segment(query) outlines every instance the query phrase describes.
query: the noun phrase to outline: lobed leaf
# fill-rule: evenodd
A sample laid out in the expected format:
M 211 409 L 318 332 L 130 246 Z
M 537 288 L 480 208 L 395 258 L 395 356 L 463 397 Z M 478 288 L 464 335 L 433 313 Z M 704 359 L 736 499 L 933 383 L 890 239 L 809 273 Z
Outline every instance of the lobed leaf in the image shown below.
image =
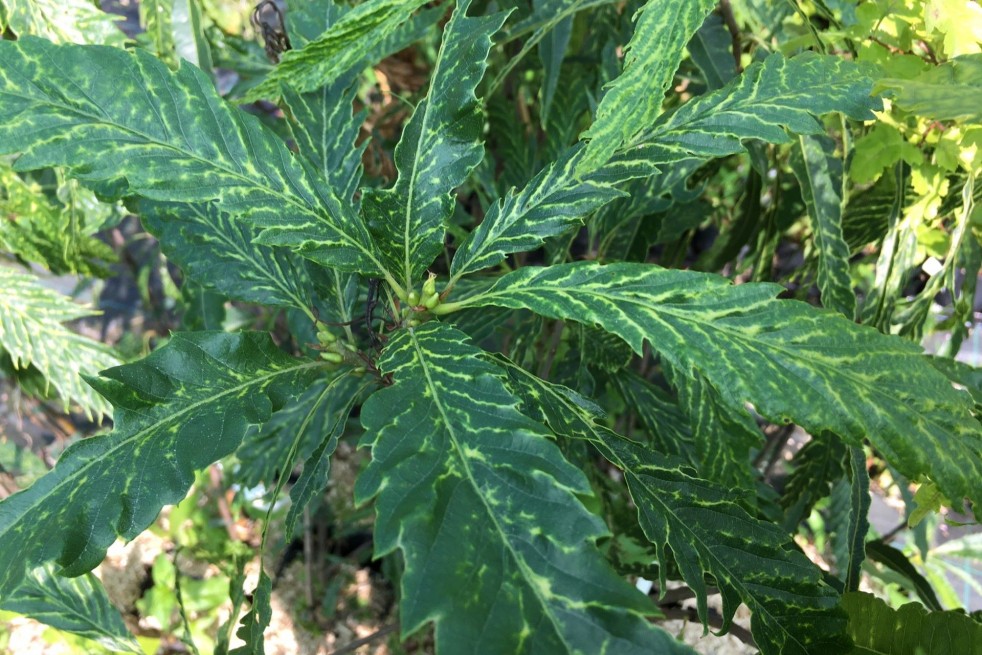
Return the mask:
M 581 137 L 589 141 L 585 155 L 576 168 L 577 175 L 582 176 L 594 171 L 606 163 L 623 146 L 632 143 L 639 132 L 652 124 L 660 113 L 664 96 L 684 55 L 684 47 L 699 28 L 716 3 L 712 0 L 690 0 L 684 3 L 673 0 L 650 0 L 638 11 L 635 32 L 625 50 L 623 71 L 609 86 L 597 109 L 594 123 Z
M 761 652 L 785 654 L 839 652 L 846 642 L 841 638 L 846 624 L 837 608 L 838 595 L 822 581 L 821 573 L 793 544 L 783 529 L 751 516 L 738 505 L 728 487 L 700 477 L 679 458 L 662 454 L 599 426 L 585 401 L 569 389 L 542 380 L 499 357 L 509 374 L 509 382 L 526 400 L 525 409 L 535 412 L 558 434 L 591 442 L 601 454 L 623 471 L 645 535 L 657 547 L 661 590 L 665 590 L 666 546 L 670 548 L 682 576 L 696 594 L 699 615 L 705 624 L 707 613 L 707 573 L 723 595 L 723 633 L 727 630 L 741 600 L 752 612 L 752 632 Z
M 65 410 L 71 402 L 77 403 L 90 415 L 100 416 L 110 413 L 110 405 L 83 382 L 80 374 L 93 374 L 103 369 L 120 364 L 119 360 L 109 347 L 67 329 L 62 323 L 95 314 L 54 291 L 43 287 L 35 276 L 19 272 L 0 265 L 0 349 L 8 354 L 15 369 L 25 369 L 32 365 L 54 389 L 63 401 Z
M 281 92 L 280 85 L 286 83 L 299 92 L 309 92 L 331 83 L 358 67 L 385 37 L 397 31 L 427 0 L 368 0 L 343 13 L 340 18 L 318 37 L 300 48 L 282 53 L 278 64 L 261 83 L 249 90 L 244 100 L 250 102 L 264 98 L 278 98 Z
M 321 363 L 297 360 L 282 353 L 266 333 L 176 333 L 166 345 L 139 362 L 109 369 L 89 382 L 115 406 L 113 432 L 79 441 L 65 450 L 54 469 L 27 489 L 0 501 L 0 597 L 6 597 L 25 578 L 26 570 L 56 559 L 62 575 L 75 576 L 90 570 L 102 560 L 109 545 L 118 537 L 130 540 L 149 526 L 163 506 L 181 501 L 194 481 L 194 473 L 234 451 L 248 427 L 267 421 L 274 410 L 305 388 Z
M 288 246 L 317 262 L 345 270 L 379 275 L 381 268 L 370 234 L 347 203 L 340 201 L 320 174 L 308 164 L 293 157 L 282 141 L 251 116 L 227 106 L 203 72 L 186 64 L 175 73 L 146 51 L 127 52 L 102 46 L 55 45 L 38 38 L 0 42 L 0 111 L 7 118 L 0 127 L 0 153 L 23 153 L 14 165 L 19 171 L 64 165 L 78 178 L 98 185 L 103 194 L 130 195 L 174 202 L 220 201 L 223 210 L 262 229 L 258 238 L 262 244 Z
M 437 311 L 445 314 L 459 308 L 489 305 L 529 309 L 545 316 L 597 325 L 625 339 L 640 356 L 645 339 L 681 374 L 703 376 L 732 408 L 743 408 L 749 401 L 762 416 L 775 423 L 795 422 L 813 434 L 829 430 L 858 446 L 866 438 L 909 479 L 927 475 L 955 502 L 966 496 L 978 505 L 982 500 L 982 431 L 971 413 L 971 397 L 959 391 L 925 361 L 916 346 L 796 301 L 775 300 L 782 287 L 769 284 L 732 285 L 720 276 L 628 263 L 603 266 L 588 261 L 545 268 L 526 267 L 502 277 L 487 291 L 458 302 L 441 305 Z
M 356 499 L 362 503 L 376 496 L 375 557 L 400 549 L 405 559 L 401 605 L 402 635 L 412 634 L 429 621 L 435 623 L 437 652 L 592 653 L 692 652 L 644 620 L 655 608 L 612 571 L 596 549 L 595 541 L 606 534 L 605 526 L 582 506 L 576 495 L 591 493 L 583 473 L 567 463 L 542 426 L 517 411 L 517 400 L 505 388 L 498 369 L 485 361 L 464 334 L 445 324 L 431 322 L 417 329 L 402 330 L 391 339 L 379 362 L 380 370 L 392 376 L 393 385 L 373 395 L 362 408 L 362 422 L 367 431 L 364 442 L 372 447 L 372 460 L 356 483 Z
M 499 30 L 507 15 L 503 13 L 477 18 L 466 17 L 471 0 L 460 0 L 446 27 L 426 98 L 416 108 L 395 151 L 398 178 L 393 189 L 367 191 L 362 202 L 362 208 L 391 267 L 409 289 L 444 248 L 445 222 L 452 215 L 455 200 L 451 192 L 464 181 L 484 156 L 482 144 L 483 113 L 474 92 L 484 74 L 493 34 Z
M 102 646 L 113 651 L 140 654 L 144 652 L 126 626 L 120 613 L 112 604 L 98 578 L 90 573 L 74 578 L 66 578 L 56 574 L 50 564 L 35 569 L 26 576 L 23 583 L 0 603 L 0 609 L 19 613 L 57 629 L 95 641 Z

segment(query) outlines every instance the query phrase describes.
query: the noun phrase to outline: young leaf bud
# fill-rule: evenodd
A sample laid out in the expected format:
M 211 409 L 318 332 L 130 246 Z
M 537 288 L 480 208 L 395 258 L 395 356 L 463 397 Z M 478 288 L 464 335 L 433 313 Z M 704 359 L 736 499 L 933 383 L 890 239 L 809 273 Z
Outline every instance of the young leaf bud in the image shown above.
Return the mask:
M 335 364 L 339 364 L 343 362 L 343 358 L 341 354 L 333 352 L 322 352 L 320 354 L 321 358 L 327 361 Z
M 430 310 L 437 306 L 440 302 L 440 298 L 438 293 L 434 292 L 425 298 L 423 302 L 423 306 Z
M 424 304 L 427 297 L 431 296 L 436 293 L 436 289 L 435 285 L 436 275 L 430 272 L 428 279 L 424 283 L 422 289 L 422 295 L 424 299 Z

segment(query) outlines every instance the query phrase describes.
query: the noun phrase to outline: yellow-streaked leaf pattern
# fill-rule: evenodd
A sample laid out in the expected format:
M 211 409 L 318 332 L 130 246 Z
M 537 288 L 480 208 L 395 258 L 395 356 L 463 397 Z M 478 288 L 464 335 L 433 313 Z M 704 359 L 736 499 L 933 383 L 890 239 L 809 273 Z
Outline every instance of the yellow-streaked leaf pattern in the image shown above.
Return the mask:
M 0 18 L 6 17 L 7 27 L 19 37 L 30 35 L 40 36 L 58 43 L 81 43 L 123 46 L 128 39 L 117 24 L 119 17 L 101 10 L 97 4 L 87 0 L 0 0 Z
M 542 426 L 516 411 L 517 399 L 506 390 L 500 370 L 485 360 L 464 334 L 446 324 L 431 322 L 417 329 L 407 329 L 394 336 L 383 353 L 378 367 L 393 378 L 393 385 L 374 394 L 363 407 L 364 443 L 372 447 L 372 460 L 355 485 L 360 503 L 376 497 L 375 553 L 378 557 L 400 549 L 406 561 L 402 582 L 401 618 L 403 635 L 413 634 L 429 621 L 435 622 L 437 653 L 679 653 L 692 651 L 646 621 L 645 616 L 655 611 L 650 602 L 617 576 L 596 549 L 594 541 L 608 533 L 600 520 L 585 509 L 575 494 L 591 494 L 585 476 L 565 460 Z
M 451 216 L 455 200 L 451 193 L 481 161 L 484 152 L 481 140 L 484 122 L 482 109 L 475 95 L 475 90 L 485 72 L 493 34 L 499 30 L 508 14 L 502 13 L 484 17 L 471 18 L 466 16 L 471 0 L 460 0 L 443 33 L 443 40 L 433 72 L 427 97 L 417 107 L 405 128 L 394 154 L 399 177 L 392 189 L 366 192 L 361 206 L 391 267 L 409 290 L 444 247 L 445 221 Z
M 57 392 L 67 409 L 70 403 L 77 403 L 90 415 L 100 416 L 111 412 L 110 405 L 83 381 L 81 374 L 94 374 L 106 368 L 117 366 L 120 362 L 110 347 L 70 331 L 63 323 L 95 314 L 58 293 L 42 286 L 37 277 L 0 265 L 0 350 L 10 357 L 15 368 L 34 367 Z
M 114 405 L 115 427 L 111 433 L 78 441 L 64 451 L 54 469 L 26 489 L 0 501 L 0 597 L 5 597 L 23 580 L 27 570 L 56 559 L 62 575 L 79 575 L 95 567 L 118 536 L 130 540 L 147 528 L 164 505 L 181 501 L 194 481 L 195 472 L 233 452 L 249 427 L 267 421 L 274 410 L 302 391 L 323 363 L 295 359 L 280 351 L 267 333 L 176 333 L 166 345 L 140 361 L 108 370 L 88 381 Z
M 844 180 L 842 161 L 833 155 L 834 145 L 830 138 L 800 135 L 791 161 L 794 174 L 798 180 L 811 222 L 818 259 L 817 283 L 819 287 L 823 304 L 850 319 L 856 316 L 856 298 L 853 291 L 849 267 L 850 249 L 843 236 L 842 223 L 843 184 Z
M 772 143 L 790 143 L 789 134 L 819 134 L 825 131 L 817 117 L 830 112 L 840 112 L 854 120 L 872 120 L 882 102 L 869 96 L 876 70 L 870 64 L 860 64 L 837 57 L 807 52 L 789 59 L 777 53 L 751 66 L 740 76 L 721 89 L 692 100 L 645 129 L 635 140 L 636 147 L 628 149 L 616 158 L 647 161 L 652 165 L 670 165 L 678 160 L 694 156 L 705 158 L 720 157 L 743 152 L 743 140 L 756 139 Z M 819 86 L 823 93 L 814 93 Z
M 736 409 L 751 402 L 759 413 L 775 423 L 795 422 L 814 434 L 829 430 L 857 446 L 868 438 L 884 457 L 911 479 L 929 475 L 953 502 L 965 497 L 982 504 L 982 429 L 972 415 L 970 395 L 956 389 L 924 360 L 917 346 L 800 302 L 775 300 L 782 287 L 770 284 L 734 285 L 720 276 L 632 263 L 601 265 L 589 261 L 543 268 L 526 267 L 502 277 L 493 287 L 461 302 L 442 305 L 437 311 L 449 312 L 459 307 L 490 305 L 530 309 L 544 316 L 595 324 L 624 338 L 639 355 L 645 340 L 681 373 L 701 375 Z
M 143 225 L 158 239 L 168 259 L 179 266 L 190 278 L 207 287 L 215 289 L 228 298 L 273 306 L 286 306 L 308 311 L 312 304 L 310 289 L 311 283 L 303 267 L 303 260 L 288 249 L 263 245 L 256 242 L 256 229 L 251 225 L 233 220 L 217 203 L 194 203 L 186 204 L 145 201 L 139 202 L 139 211 Z
M 144 652 L 127 628 L 119 611 L 113 606 L 100 580 L 90 573 L 74 578 L 65 578 L 56 574 L 51 564 L 34 569 L 27 575 L 24 582 L 11 594 L 5 595 L 0 605 L 0 609 L 19 613 L 57 629 L 90 639 L 115 652 L 125 652 L 139 655 Z
M 684 55 L 684 48 L 716 4 L 714 0 L 649 0 L 639 11 L 634 35 L 626 47 L 623 72 L 611 83 L 598 106 L 594 123 L 581 137 L 589 140 L 586 154 L 577 167 L 577 175 L 583 176 L 601 167 L 623 146 L 632 142 L 639 132 L 653 123 L 660 113 L 664 96 Z
M 278 64 L 261 83 L 252 88 L 244 99 L 249 102 L 264 98 L 278 98 L 281 93 L 280 84 L 285 82 L 300 92 L 310 92 L 330 83 L 358 67 L 385 37 L 393 33 L 412 16 L 413 12 L 425 4 L 427 0 L 369 0 L 347 11 L 319 37 L 307 43 L 303 47 L 282 53 Z
M 656 546 L 660 562 L 660 588 L 665 590 L 666 546 L 670 549 L 684 579 L 696 594 L 699 614 L 704 623 L 707 615 L 707 574 L 713 578 L 723 598 L 724 632 L 741 601 L 751 610 L 752 631 L 757 644 L 763 654 L 799 655 L 841 652 L 848 642 L 842 638 L 845 627 L 844 615 L 837 610 L 838 594 L 822 581 L 821 571 L 794 547 L 788 535 L 778 527 L 747 514 L 727 485 L 696 476 L 695 471 L 677 457 L 663 454 L 621 436 L 596 423 L 587 403 L 570 389 L 541 380 L 513 364 L 498 358 L 509 374 L 509 382 L 526 402 L 523 408 L 537 415 L 558 434 L 591 442 L 603 456 L 623 471 L 646 537 Z
M 14 167 L 20 171 L 64 165 L 78 178 L 96 184 L 104 194 L 133 195 L 174 202 L 219 201 L 228 214 L 262 228 L 260 243 L 289 246 L 317 262 L 345 270 L 380 275 L 380 265 L 370 234 L 348 203 L 341 202 L 310 164 L 292 156 L 284 143 L 254 118 L 225 104 L 206 75 L 194 66 L 184 65 L 175 73 L 146 51 L 127 52 L 103 46 L 56 45 L 34 37 L 0 43 L 0 112 L 6 118 L 0 126 L 0 153 L 22 153 Z

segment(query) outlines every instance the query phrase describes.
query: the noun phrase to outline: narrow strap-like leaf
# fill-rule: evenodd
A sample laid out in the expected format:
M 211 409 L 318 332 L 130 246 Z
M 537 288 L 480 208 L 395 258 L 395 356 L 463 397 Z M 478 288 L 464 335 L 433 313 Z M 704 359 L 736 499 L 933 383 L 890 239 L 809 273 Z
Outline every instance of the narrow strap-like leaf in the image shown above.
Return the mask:
M 665 587 L 666 546 L 670 548 L 682 576 L 696 594 L 700 618 L 705 622 L 707 614 L 707 574 L 713 578 L 723 597 L 724 632 L 729 625 L 737 607 L 742 601 L 751 609 L 752 631 L 758 646 L 764 654 L 819 654 L 841 652 L 845 622 L 836 607 L 838 597 L 833 589 L 822 582 L 821 571 L 793 546 L 782 529 L 753 517 L 738 505 L 728 487 L 697 476 L 680 459 L 662 454 L 623 437 L 596 423 L 587 405 L 573 391 L 542 380 L 499 358 L 509 373 L 510 384 L 528 401 L 525 408 L 538 414 L 558 434 L 591 442 L 604 456 L 623 471 L 645 535 L 658 550 L 662 591 Z
M 581 137 L 589 140 L 585 157 L 578 165 L 576 171 L 579 176 L 586 175 L 606 163 L 620 147 L 633 141 L 636 134 L 653 123 L 660 113 L 664 96 L 684 55 L 684 47 L 715 5 L 714 0 L 649 0 L 638 14 L 635 32 L 625 51 L 624 71 L 610 85 L 598 106 L 594 123 Z
M 223 211 L 263 229 L 259 238 L 264 244 L 289 246 L 315 261 L 345 270 L 380 275 L 381 267 L 369 232 L 348 204 L 340 200 L 311 165 L 294 157 L 280 139 L 251 116 L 226 105 L 202 71 L 187 64 L 174 73 L 156 58 L 140 49 L 133 53 L 101 46 L 59 46 L 31 37 L 0 43 L 0 112 L 6 117 L 0 128 L 0 153 L 23 153 L 15 164 L 18 171 L 65 165 L 78 178 L 97 184 L 102 193 L 139 196 L 175 202 L 221 201 Z
M 856 301 L 849 272 L 850 249 L 843 236 L 842 223 L 843 179 L 842 161 L 834 156 L 831 139 L 801 135 L 792 160 L 792 167 L 799 184 L 811 220 L 818 257 L 818 275 L 817 280 L 824 306 L 834 309 L 848 318 L 853 319 L 856 313 Z
M 488 305 L 530 309 L 545 316 L 595 324 L 622 337 L 640 355 L 645 339 L 677 369 L 698 371 L 736 409 L 750 402 L 761 415 L 776 423 L 795 422 L 813 434 L 831 430 L 856 446 L 867 439 L 907 477 L 930 476 L 954 503 L 965 497 L 982 504 L 982 431 L 971 413 L 971 397 L 954 387 L 922 358 L 918 347 L 797 301 L 779 301 L 774 298 L 783 288 L 769 284 L 733 285 L 723 277 L 644 264 L 599 265 L 588 261 L 543 268 L 526 267 L 502 277 L 491 289 L 458 303 L 441 304 L 437 312 L 448 312 L 460 307 Z
M 375 553 L 378 557 L 400 549 L 406 561 L 402 581 L 401 619 L 403 635 L 413 634 L 429 621 L 435 622 L 437 650 L 442 653 L 663 653 L 691 652 L 643 618 L 655 608 L 611 570 L 594 545 L 607 532 L 603 523 L 583 507 L 576 495 L 591 493 L 584 475 L 564 459 L 544 428 L 516 410 L 517 399 L 507 391 L 498 368 L 483 360 L 464 334 L 446 324 L 431 322 L 417 329 L 406 329 L 393 337 L 379 361 L 380 370 L 392 376 L 394 384 L 372 396 L 361 410 L 362 421 L 367 431 L 364 442 L 372 447 L 372 460 L 356 483 L 356 497 L 361 503 L 376 496 Z
M 394 154 L 399 177 L 393 189 L 366 192 L 362 204 L 362 208 L 390 265 L 407 287 L 411 288 L 444 247 L 444 222 L 451 216 L 455 200 L 450 193 L 464 181 L 484 155 L 481 140 L 484 122 L 482 110 L 474 92 L 484 74 L 491 45 L 491 36 L 502 26 L 507 14 L 501 13 L 486 17 L 472 18 L 466 16 L 471 0 L 460 0 L 446 28 L 427 97 L 419 104 L 405 128 Z
M 832 489 L 830 508 L 833 550 L 839 577 L 843 583 L 844 591 L 858 591 L 862 565 L 865 558 L 865 544 L 870 525 L 868 516 L 871 503 L 870 490 L 870 481 L 866 466 L 866 455 L 861 447 L 852 446 L 848 450 L 848 475 L 840 479 Z
M 272 411 L 303 389 L 321 363 L 293 359 L 280 351 L 267 334 L 207 332 L 175 334 L 166 345 L 139 362 L 107 370 L 90 382 L 113 403 L 115 426 L 111 433 L 82 440 L 65 450 L 54 469 L 27 489 L 0 501 L 0 597 L 6 596 L 23 578 L 27 569 L 55 559 L 65 575 L 78 575 L 95 567 L 118 536 L 130 540 L 151 524 L 163 506 L 181 501 L 192 483 L 196 472 L 234 451 L 248 427 L 267 421 Z

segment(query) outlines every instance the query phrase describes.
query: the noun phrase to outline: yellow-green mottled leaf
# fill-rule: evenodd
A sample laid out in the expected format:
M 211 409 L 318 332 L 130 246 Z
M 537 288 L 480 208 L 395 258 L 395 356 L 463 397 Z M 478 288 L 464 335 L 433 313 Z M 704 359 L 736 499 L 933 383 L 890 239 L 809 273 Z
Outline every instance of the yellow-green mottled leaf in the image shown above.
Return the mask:
M 967 393 L 957 390 L 923 358 L 917 346 L 800 302 L 775 300 L 782 287 L 769 284 L 734 285 L 720 276 L 639 264 L 598 265 L 589 261 L 543 268 L 526 267 L 502 277 L 490 290 L 459 302 L 442 305 L 437 311 L 448 312 L 457 308 L 489 305 L 529 309 L 545 316 L 595 324 L 622 337 L 639 355 L 646 340 L 682 374 L 701 374 L 733 408 L 751 403 L 761 415 L 776 423 L 795 422 L 813 434 L 828 430 L 859 446 L 868 438 L 884 457 L 908 477 L 930 476 L 954 503 L 965 497 L 982 504 L 982 429 L 971 413 L 972 401 Z
M 266 245 L 285 245 L 320 263 L 347 270 L 379 275 L 380 266 L 371 237 L 348 203 L 340 201 L 323 178 L 309 163 L 293 156 L 281 140 L 252 117 L 224 103 L 205 74 L 194 66 L 184 65 L 175 73 L 146 51 L 129 52 L 102 46 L 58 45 L 28 36 L 15 42 L 0 42 L 0 112 L 6 118 L 0 126 L 0 153 L 22 153 L 14 167 L 20 171 L 66 165 L 74 176 L 96 185 L 105 194 L 138 196 L 173 202 L 218 201 L 235 220 L 245 220 L 262 229 L 258 240 Z
M 32 571 L 12 594 L 4 596 L 0 608 L 22 614 L 54 628 L 89 639 L 114 652 L 125 652 L 139 655 L 144 652 L 126 626 L 120 613 L 112 604 L 101 582 L 91 573 L 74 578 L 58 576 L 51 565 L 45 565 Z
M 70 403 L 78 403 L 88 414 L 99 416 L 110 413 L 110 406 L 82 380 L 83 373 L 91 375 L 120 363 L 110 347 L 75 333 L 63 324 L 95 313 L 46 288 L 32 275 L 18 272 L 8 267 L 0 266 L 0 350 L 9 355 L 15 368 L 22 369 L 33 366 L 60 396 L 67 410 Z
M 660 113 L 664 96 L 684 55 L 684 48 L 716 3 L 712 0 L 649 0 L 639 12 L 634 35 L 626 47 L 623 72 L 610 85 L 598 106 L 594 123 L 581 137 L 590 140 L 585 155 L 575 170 L 579 176 L 586 175 L 606 163 L 620 147 L 631 142 L 640 131 L 651 125 Z
M 373 459 L 356 483 L 356 497 L 361 503 L 376 497 L 375 553 L 378 557 L 400 549 L 405 560 L 400 610 L 403 636 L 413 634 L 429 621 L 434 623 L 438 653 L 679 653 L 692 651 L 646 621 L 645 615 L 656 612 L 650 602 L 617 576 L 595 547 L 596 540 L 608 533 L 602 522 L 584 508 L 576 496 L 591 494 L 585 475 L 566 461 L 543 427 L 516 410 L 517 400 L 505 387 L 500 369 L 485 361 L 464 334 L 446 324 L 433 322 L 395 334 L 384 351 L 378 367 L 393 378 L 393 385 L 373 395 L 360 412 Z
M 484 122 L 482 110 L 474 92 L 484 74 L 492 36 L 502 26 L 507 14 L 501 13 L 487 17 L 471 18 L 466 16 L 471 0 L 461 0 L 444 30 L 444 37 L 432 75 L 427 98 L 420 103 L 405 127 L 394 157 L 399 177 L 392 189 L 367 192 L 363 198 L 362 209 L 391 267 L 410 290 L 444 247 L 445 221 L 452 215 L 455 199 L 451 192 L 462 183 L 483 157 L 482 136 Z
M 55 559 L 63 575 L 79 575 L 95 567 L 118 536 L 130 540 L 149 527 L 162 507 L 182 500 L 193 482 L 195 473 L 234 451 L 248 428 L 267 421 L 273 411 L 303 390 L 322 363 L 294 359 L 279 350 L 267 333 L 176 333 L 166 345 L 141 361 L 104 371 L 101 376 L 88 381 L 114 405 L 114 428 L 111 433 L 84 439 L 66 449 L 53 470 L 26 489 L 0 501 L 0 597 L 5 597 L 23 580 L 27 570 Z
M 957 57 L 913 79 L 886 78 L 878 81 L 875 90 L 891 92 L 894 106 L 909 112 L 936 120 L 952 120 L 978 123 L 982 118 L 982 53 Z
M 670 550 L 684 579 L 696 594 L 699 614 L 704 622 L 707 615 L 707 574 L 713 578 L 723 597 L 724 632 L 728 627 L 738 605 L 743 601 L 751 611 L 752 633 L 763 654 L 788 655 L 838 653 L 846 643 L 842 636 L 846 623 L 837 608 L 838 594 L 821 580 L 821 571 L 793 546 L 784 530 L 747 514 L 727 485 L 703 478 L 679 458 L 661 453 L 625 438 L 596 423 L 588 403 L 569 389 L 541 380 L 502 358 L 497 359 L 508 371 L 510 383 L 526 402 L 524 408 L 548 424 L 558 434 L 592 443 L 601 454 L 623 471 L 644 534 L 658 550 L 661 589 L 665 590 L 666 545 Z
M 3 9 L 8 28 L 19 37 L 30 35 L 40 36 L 58 43 L 100 44 L 122 46 L 127 39 L 117 24 L 118 17 L 101 10 L 98 5 L 90 0 L 0 0 L 0 9 Z
M 383 39 L 399 29 L 427 0 L 369 0 L 346 12 L 320 36 L 300 48 L 283 53 L 278 64 L 261 83 L 251 89 L 246 96 L 245 101 L 280 97 L 280 83 L 286 82 L 299 92 L 310 92 L 332 82 L 361 64 Z

